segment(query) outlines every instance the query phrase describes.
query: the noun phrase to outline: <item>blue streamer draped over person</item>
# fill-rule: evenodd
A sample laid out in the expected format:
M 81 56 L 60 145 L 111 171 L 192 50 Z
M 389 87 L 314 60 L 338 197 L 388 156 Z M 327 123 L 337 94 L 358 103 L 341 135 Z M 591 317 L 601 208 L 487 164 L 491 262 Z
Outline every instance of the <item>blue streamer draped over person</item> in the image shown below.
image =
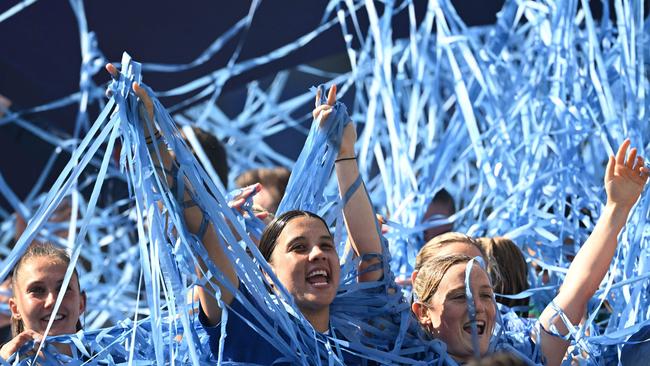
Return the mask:
M 222 238 L 219 243 L 251 297 L 240 297 L 256 319 L 273 319 L 253 326 L 260 338 L 271 341 L 285 354 L 291 350 L 306 363 L 335 362 L 348 348 L 385 363 L 453 363 L 441 342 L 422 343 L 406 302 L 393 287 L 393 274 L 407 285 L 427 228 L 454 223 L 454 230 L 473 236 L 507 236 L 518 245 L 529 267 L 529 289 L 509 298 L 529 298 L 527 312 L 535 318 L 550 304 L 579 248 L 593 230 L 606 202 L 601 182 L 607 159 L 627 136 L 642 156 L 648 156 L 648 78 L 647 11 L 640 0 L 620 1 L 611 9 L 603 3 L 603 17 L 596 19 L 585 1 L 524 2 L 506 1 L 494 25 L 468 28 L 449 1 L 430 1 L 422 9 L 412 1 L 383 3 L 381 11 L 373 2 L 330 2 L 318 27 L 285 46 L 254 59 L 241 60 L 238 47 L 225 66 L 187 84 L 157 93 L 158 97 L 176 96 L 166 112 L 150 88 L 155 118 L 143 118 L 130 82 L 140 81 L 137 63 L 123 61 L 121 79 L 112 84 L 113 99 L 103 99 L 104 85 L 95 85 L 92 77 L 106 60 L 80 0 L 69 2 L 78 22 L 82 54 L 80 92 L 27 110 L 0 105 L 0 128 L 12 125 L 52 145 L 53 153 L 28 196 L 19 198 L 5 178 L 18 172 L 0 171 L 0 191 L 10 207 L 0 210 L 0 254 L 3 279 L 33 241 L 49 241 L 68 250 L 70 258 L 61 286 L 74 286 L 76 266 L 79 285 L 87 297 L 82 333 L 71 336 L 48 335 L 42 343 L 24 345 L 22 363 L 32 362 L 37 351 L 51 364 L 74 358 L 90 364 L 101 362 L 202 363 L 210 358 L 207 333 L 198 325 L 198 303 L 190 303 L 199 286 L 210 287 L 209 276 L 220 279 L 229 292 L 235 290 L 219 267 L 208 263 L 199 277 L 194 265 L 208 256 L 196 231 L 188 229 L 184 211 L 198 207 Z M 299 206 L 323 217 L 341 254 L 341 290 L 330 305 L 331 325 L 338 340 L 328 343 L 313 332 L 285 290 L 271 291 L 268 284 L 278 282 L 252 242 L 260 239 L 264 226 L 250 202 L 255 189 L 228 193 L 205 163 L 206 159 L 192 139 L 184 139 L 175 124 L 200 127 L 225 142 L 232 178 L 251 168 L 282 165 L 294 172 L 283 212 Z M 646 229 L 650 202 L 645 194 L 631 212 L 608 271 L 580 324 L 571 330 L 573 344 L 566 353 L 571 360 L 588 364 L 634 364 L 644 352 L 649 322 L 646 297 L 648 238 Z M 345 242 L 349 236 L 342 210 L 347 199 L 331 175 L 345 126 L 351 121 L 359 135 L 353 153 L 340 158 L 356 158 L 360 173 L 356 191 L 363 188 L 382 217 L 387 249 L 379 260 L 386 275 L 379 281 L 357 283 L 359 254 Z M 253 82 L 246 87 L 241 113 L 226 112 L 221 103 L 225 84 L 233 78 L 296 51 L 332 27 L 341 29 L 349 71 L 334 72 L 306 64 L 277 74 L 268 82 Z M 243 44 L 260 2 L 252 2 L 249 14 L 186 65 L 142 64 L 150 72 L 177 72 L 201 65 L 224 50 L 223 45 L 236 38 Z M 497 323 L 507 341 L 494 345 L 534 354 L 525 338 L 534 324 L 500 308 Z M 338 95 L 348 105 L 336 104 L 323 129 L 306 110 L 312 110 L 314 93 L 309 85 L 339 85 Z M 72 135 L 43 128 L 34 117 L 67 105 L 78 105 L 79 113 Z M 296 164 L 269 141 L 282 130 L 309 136 Z M 458 208 L 454 214 L 423 219 L 430 200 L 444 187 Z M 407 36 L 399 39 L 391 24 L 401 15 L 409 19 Z M 173 150 L 177 164 L 164 169 L 155 168 L 166 148 Z M 297 75 L 310 81 L 299 93 L 292 90 L 290 81 Z M 18 5 L 0 15 L 0 22 L 22 13 Z M 71 161 L 60 173 L 52 169 L 68 153 Z M 70 344 L 71 355 L 59 354 L 54 344 Z M 238 313 L 224 306 L 223 319 L 238 319 Z M 13 242 L 22 220 L 27 223 L 22 236 Z M 219 302 L 225 293 L 218 286 L 211 291 Z M 157 149 L 147 149 L 146 139 L 160 141 Z M 88 124 L 96 104 L 100 112 L 94 124 Z M 228 205 L 229 200 L 243 195 L 243 204 Z M 48 176 L 61 176 L 47 188 Z M 329 105 L 323 88 L 321 105 Z M 384 300 L 367 300 L 380 293 Z M 10 317 L 9 305 L 0 307 Z

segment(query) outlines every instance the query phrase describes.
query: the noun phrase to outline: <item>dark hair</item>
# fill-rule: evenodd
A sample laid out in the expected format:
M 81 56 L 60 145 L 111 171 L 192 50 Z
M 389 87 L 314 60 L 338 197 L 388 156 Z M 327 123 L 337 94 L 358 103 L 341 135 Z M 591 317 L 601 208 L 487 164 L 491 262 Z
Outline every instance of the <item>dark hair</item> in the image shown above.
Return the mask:
M 437 192 L 433 198 L 429 203 L 423 216 L 421 221 L 426 221 L 433 216 L 435 212 L 443 211 L 444 216 L 448 217 L 456 213 L 455 203 L 452 196 L 443 188 Z M 441 234 L 452 231 L 454 227 L 454 223 L 449 223 L 431 227 L 423 231 L 423 236 L 424 242 L 426 242 Z
M 228 186 L 228 180 L 229 168 L 227 160 L 227 153 L 222 143 L 214 136 L 196 127 L 192 127 L 192 130 L 211 164 L 224 186 Z
M 454 200 L 450 193 L 446 189 L 442 188 L 435 194 L 430 204 L 437 204 L 446 205 L 447 208 L 450 215 L 454 214 L 456 211 Z
M 27 249 L 23 255 L 18 261 L 14 267 L 12 273 L 12 288 L 14 292 L 17 289 L 18 275 L 21 268 L 30 258 L 46 257 L 62 263 L 66 265 L 70 265 L 70 258 L 67 252 L 62 248 L 58 247 L 51 243 L 33 242 Z M 12 336 L 14 337 L 21 333 L 25 330 L 24 325 L 21 319 L 17 319 L 12 316 L 11 323 Z M 79 319 L 76 325 L 77 331 L 83 329 Z M 73 271 L 72 276 L 79 278 L 76 268 Z M 79 281 L 76 282 L 79 286 Z
M 292 220 L 299 217 L 308 217 L 315 218 L 321 221 L 330 235 L 331 236 L 328 226 L 324 220 L 318 215 L 308 211 L 300 210 L 290 210 L 274 218 L 272 222 L 266 227 L 261 236 L 258 247 L 265 260 L 270 263 L 271 256 L 277 244 L 277 240 L 287 224 Z

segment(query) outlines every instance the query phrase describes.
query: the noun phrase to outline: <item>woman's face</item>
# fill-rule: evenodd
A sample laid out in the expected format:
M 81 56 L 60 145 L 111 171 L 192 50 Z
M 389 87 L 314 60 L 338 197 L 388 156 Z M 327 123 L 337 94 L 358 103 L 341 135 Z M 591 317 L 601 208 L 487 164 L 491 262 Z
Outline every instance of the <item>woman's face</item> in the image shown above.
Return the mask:
M 80 293 L 77 275 L 73 275 L 57 313 L 53 314 L 54 307 L 68 266 L 59 260 L 46 257 L 34 257 L 27 260 L 21 267 L 18 274 L 15 288 L 13 288 L 14 296 L 9 302 L 13 317 L 22 320 L 25 329 L 30 329 L 43 334 L 51 317 L 55 315 L 55 319 L 50 330 L 49 335 L 70 334 L 75 333 L 78 321 L 85 308 L 85 296 Z
M 419 318 L 424 327 L 430 330 L 433 336 L 447 343 L 448 351 L 457 361 L 469 361 L 473 356 L 473 349 L 471 331 L 471 324 L 467 307 L 467 301 L 465 293 L 465 274 L 466 262 L 452 266 L 445 274 L 437 290 L 427 304 L 423 305 Z M 475 264 L 470 277 L 471 289 L 476 307 L 476 322 L 478 333 L 479 346 L 481 355 L 487 353 L 496 317 L 496 308 L 493 298 L 493 290 L 486 272 L 479 265 Z
M 270 264 L 279 280 L 293 297 L 296 304 L 303 313 L 308 312 L 319 311 L 329 306 L 335 297 L 338 288 L 340 273 L 339 259 L 332 238 L 324 224 L 317 218 L 305 216 L 300 216 L 288 222 L 278 237 L 276 246 L 270 258 Z

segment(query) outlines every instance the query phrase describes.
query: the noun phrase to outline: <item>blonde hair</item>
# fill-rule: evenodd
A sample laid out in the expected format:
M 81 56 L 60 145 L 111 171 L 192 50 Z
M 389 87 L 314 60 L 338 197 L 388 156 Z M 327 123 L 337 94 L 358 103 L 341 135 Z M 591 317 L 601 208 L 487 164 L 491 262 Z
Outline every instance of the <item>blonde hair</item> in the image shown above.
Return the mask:
M 452 254 L 450 255 L 438 256 L 430 258 L 430 259 L 423 263 L 413 284 L 413 291 L 418 301 L 424 303 L 428 302 L 431 299 L 438 289 L 445 274 L 452 266 L 469 262 L 472 258 L 463 254 Z
M 13 291 L 15 292 L 17 288 L 18 278 L 19 273 L 23 265 L 30 259 L 40 257 L 46 257 L 66 265 L 70 264 L 70 258 L 66 251 L 62 248 L 58 247 L 51 243 L 34 242 L 28 247 L 26 251 L 13 268 L 11 283 Z M 12 314 L 11 321 L 12 338 L 25 331 L 23 320 L 15 318 Z M 82 328 L 80 321 L 78 319 L 77 326 L 77 331 Z M 72 275 L 78 278 L 78 274 L 75 267 Z M 79 281 L 76 282 L 79 286 Z
M 487 257 L 484 250 L 478 242 L 469 236 L 458 232 L 449 232 L 437 236 L 430 240 L 421 248 L 416 257 L 414 269 L 415 271 L 419 271 L 424 265 L 426 263 L 434 258 L 439 256 L 438 253 L 441 248 L 447 245 L 455 243 L 463 243 L 474 247 L 478 250 L 485 261 L 487 261 Z
M 510 239 L 503 237 L 486 238 L 478 238 L 477 240 L 489 258 L 488 265 L 488 272 L 491 278 L 496 293 L 507 295 L 517 294 L 526 290 L 529 288 L 528 279 L 528 270 L 524 255 L 516 244 Z M 510 299 L 501 297 L 497 295 L 496 297 L 497 301 L 509 307 L 520 306 L 528 306 L 528 299 Z

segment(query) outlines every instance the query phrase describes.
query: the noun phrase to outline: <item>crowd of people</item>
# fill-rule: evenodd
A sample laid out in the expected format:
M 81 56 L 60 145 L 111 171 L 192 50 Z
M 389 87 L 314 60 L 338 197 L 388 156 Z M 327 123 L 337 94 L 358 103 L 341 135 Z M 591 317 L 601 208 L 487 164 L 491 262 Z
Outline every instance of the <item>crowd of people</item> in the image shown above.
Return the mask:
M 604 188 L 608 197 L 592 233 L 571 262 L 559 292 L 540 314 L 530 314 L 528 297 L 516 296 L 529 288 L 529 265 L 517 244 L 505 237 L 477 238 L 451 231 L 451 225 L 432 228 L 421 234 L 423 245 L 417 256 L 411 278 L 399 284 L 411 288 L 412 298 L 401 299 L 407 303 L 409 345 L 436 341 L 444 343 L 444 354 L 436 359 L 443 363 L 472 365 L 561 364 L 571 344 L 571 329 L 583 320 L 587 303 L 594 295 L 608 270 L 618 244 L 617 238 L 644 188 L 649 172 L 642 158 L 626 139 L 605 168 Z M 346 365 L 383 364 L 376 356 L 363 354 L 363 347 L 336 347 L 356 339 L 373 336 L 358 327 L 355 334 L 332 327 L 332 305 L 338 295 L 341 281 L 341 253 L 326 221 L 316 213 L 295 209 L 276 214 L 289 180 L 290 170 L 277 167 L 246 172 L 236 179 L 237 185 L 253 198 L 256 216 L 265 221 L 265 228 L 256 244 L 268 267 L 260 266 L 259 270 L 278 302 L 294 303 L 299 312 L 288 317 L 313 330 L 315 342 L 325 352 L 336 353 L 338 361 Z M 251 364 L 300 364 L 306 358 L 296 349 L 291 349 L 293 335 L 277 326 L 278 335 L 289 347 L 279 346 L 258 330 L 271 318 L 265 318 L 266 310 L 253 300 L 254 295 L 242 282 L 225 252 L 238 243 L 227 243 L 212 224 L 204 225 L 206 212 L 196 205 L 186 204 L 181 213 L 188 230 L 200 240 L 209 256 L 196 265 L 196 273 L 207 280 L 206 285 L 197 287 L 199 307 L 197 323 L 207 332 L 212 359 Z M 40 342 L 46 331 L 49 336 L 75 333 L 81 329 L 81 319 L 86 307 L 86 299 L 75 270 L 66 289 L 62 288 L 70 260 L 65 250 L 52 243 L 34 242 L 13 269 L 10 281 L 11 338 L 0 348 L 0 357 L 9 361 L 30 341 Z M 340 194 L 345 199 L 342 211 L 348 245 L 356 259 L 357 283 L 371 283 L 394 277 L 383 261 L 387 258 L 387 245 L 373 205 L 363 183 L 356 184 L 360 173 L 355 153 L 356 133 L 354 124 L 346 124 L 334 166 Z M 528 325 L 524 347 L 518 347 L 498 330 L 506 326 L 499 321 L 505 314 L 523 319 Z M 423 221 L 434 215 L 451 216 L 455 211 L 453 198 L 443 190 L 428 209 Z M 326 123 L 336 104 L 336 86 L 332 86 L 323 104 L 317 94 L 313 117 L 320 123 Z M 153 104 L 145 89 L 136 84 L 132 88 L 143 105 L 143 119 L 154 120 Z M 161 154 L 151 154 L 160 172 L 172 170 L 175 152 L 160 148 Z M 401 287 L 397 284 L 364 293 L 369 302 L 400 291 Z M 145 128 L 145 138 L 151 151 L 157 143 L 164 148 L 166 136 L 156 130 L 153 135 Z M 433 358 L 426 352 L 442 352 L 438 349 L 424 348 L 421 353 L 410 356 L 425 361 Z M 211 276 L 207 261 L 217 267 L 224 277 Z M 180 200 L 191 201 L 190 187 L 186 187 Z M 60 344 L 57 351 L 70 355 L 70 345 Z M 115 79 L 120 72 L 111 64 L 106 67 Z M 291 305 L 273 309 L 291 313 Z M 396 344 L 389 344 L 379 351 L 390 352 Z M 401 314 L 387 314 L 387 318 L 402 319 Z M 212 161 L 218 167 L 226 161 Z M 230 315 L 224 322 L 224 308 Z M 372 323 L 373 319 L 357 319 Z

